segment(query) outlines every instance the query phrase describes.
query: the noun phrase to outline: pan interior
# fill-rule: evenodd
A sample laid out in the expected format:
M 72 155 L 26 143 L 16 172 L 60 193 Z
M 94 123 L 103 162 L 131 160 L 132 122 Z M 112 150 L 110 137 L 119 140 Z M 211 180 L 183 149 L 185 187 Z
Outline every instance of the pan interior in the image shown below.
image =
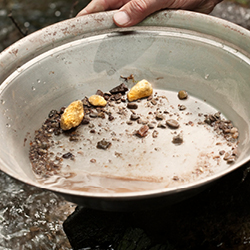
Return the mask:
M 136 81 L 146 79 L 152 83 L 154 91 L 158 97 L 163 95 L 164 108 L 176 118 L 176 114 L 181 116 L 181 130 L 184 134 L 184 141 L 180 146 L 170 142 L 176 131 L 169 129 L 158 129 L 158 138 L 152 138 L 152 131 L 144 138 L 137 138 L 132 133 L 142 125 L 135 123 L 131 126 L 116 119 L 113 123 L 106 120 L 95 120 L 94 127 L 102 132 L 98 134 L 86 133 L 86 128 L 82 127 L 77 131 L 85 137 L 76 143 L 68 142 L 68 138 L 57 137 L 62 147 L 54 147 L 53 150 L 62 154 L 71 150 L 77 156 L 74 161 L 64 160 L 63 175 L 54 177 L 41 184 L 52 188 L 71 189 L 86 192 L 127 192 L 181 186 L 210 178 L 235 168 L 248 160 L 249 154 L 249 123 L 250 113 L 248 108 L 249 78 L 250 67 L 248 58 L 233 48 L 205 37 L 201 38 L 198 34 L 186 34 L 176 30 L 170 29 L 166 31 L 150 31 L 116 32 L 75 41 L 49 51 L 25 64 L 10 76 L 1 86 L 1 114 L 3 118 L 0 122 L 1 132 L 1 161 L 3 168 L 8 170 L 11 175 L 29 183 L 40 183 L 33 173 L 29 157 L 29 144 L 33 139 L 35 130 L 39 129 L 49 113 L 53 109 L 57 110 L 75 100 L 95 94 L 96 90 L 108 91 L 121 83 L 120 75 L 127 76 L 133 74 Z M 229 165 L 223 161 L 219 164 L 213 157 L 221 150 L 227 150 L 228 145 L 223 142 L 224 148 L 218 148 L 214 133 L 197 125 L 201 120 L 199 113 L 213 114 L 218 111 L 222 112 L 223 117 L 232 121 L 239 130 L 239 156 L 235 164 Z M 118 140 L 112 142 L 112 146 L 107 150 L 96 150 L 96 143 L 104 138 L 113 140 L 116 136 Z M 137 111 L 147 117 L 149 111 L 144 108 L 148 101 L 143 99 Z M 182 102 L 177 97 L 178 90 L 186 90 L 190 97 Z M 180 113 L 178 108 L 179 103 L 185 105 L 188 109 Z M 130 89 L 134 83 L 130 81 L 126 83 Z M 190 121 L 194 122 L 195 126 L 187 125 Z M 70 179 L 66 173 L 74 173 Z M 97 163 L 91 163 L 90 159 L 95 159 Z M 204 171 L 205 165 L 209 165 L 208 170 Z M 112 139 L 109 135 L 114 132 Z

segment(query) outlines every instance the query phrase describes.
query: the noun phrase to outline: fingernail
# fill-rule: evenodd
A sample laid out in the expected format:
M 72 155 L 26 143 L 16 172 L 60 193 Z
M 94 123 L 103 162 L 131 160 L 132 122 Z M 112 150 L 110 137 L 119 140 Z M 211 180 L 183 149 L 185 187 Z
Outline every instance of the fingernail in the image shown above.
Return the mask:
M 126 12 L 124 11 L 118 11 L 120 12 L 116 12 L 114 15 L 114 20 L 117 24 L 122 26 L 128 23 L 129 23 L 130 19 L 130 18 Z
M 76 16 L 77 17 L 82 16 L 88 14 L 86 10 L 84 9 L 80 11 Z

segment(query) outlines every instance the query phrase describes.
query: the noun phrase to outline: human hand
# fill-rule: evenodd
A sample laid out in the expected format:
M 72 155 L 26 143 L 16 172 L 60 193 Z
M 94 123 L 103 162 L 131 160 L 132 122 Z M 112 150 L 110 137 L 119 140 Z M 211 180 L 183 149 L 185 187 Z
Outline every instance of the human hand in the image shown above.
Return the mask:
M 77 16 L 80 16 L 88 14 L 93 13 L 110 10 L 120 10 L 114 14 L 113 19 L 117 26 L 124 27 L 135 25 L 141 21 L 149 15 L 159 10 L 164 9 L 180 9 L 191 10 L 207 14 L 210 13 L 217 4 L 223 0 L 92 0 L 83 10 L 79 12 Z

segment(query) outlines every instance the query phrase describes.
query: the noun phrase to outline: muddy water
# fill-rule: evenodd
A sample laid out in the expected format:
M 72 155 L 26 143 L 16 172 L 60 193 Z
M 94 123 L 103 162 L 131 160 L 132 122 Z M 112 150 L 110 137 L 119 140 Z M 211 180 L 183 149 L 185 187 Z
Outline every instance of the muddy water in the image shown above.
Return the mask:
M 17 249 L 65 249 L 72 249 L 62 228 L 62 224 L 66 217 L 73 212 L 75 206 L 67 202 L 62 198 L 52 193 L 28 186 L 17 181 L 1 172 L 0 173 L 0 250 Z M 45 0 L 41 1 L 25 0 L 0 0 L 0 51 L 21 38 L 21 34 L 7 15 L 12 11 L 13 16 L 23 33 L 31 33 L 43 27 L 68 18 L 75 15 L 89 0 L 81 0 L 74 9 L 72 7 L 76 1 L 72 0 Z M 249 19 L 250 13 L 249 9 L 237 6 L 228 2 L 218 5 L 213 14 L 237 23 L 247 28 L 250 28 Z

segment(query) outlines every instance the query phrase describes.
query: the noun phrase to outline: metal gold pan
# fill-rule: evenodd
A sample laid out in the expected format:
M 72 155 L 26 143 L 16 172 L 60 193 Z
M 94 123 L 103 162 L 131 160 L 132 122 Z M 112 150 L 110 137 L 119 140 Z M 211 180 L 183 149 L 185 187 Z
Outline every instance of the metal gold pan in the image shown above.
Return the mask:
M 250 78 L 250 32 L 232 23 L 210 16 L 192 12 L 178 10 L 176 11 L 161 11 L 149 17 L 137 26 L 122 29 L 115 26 L 112 19 L 113 12 L 100 13 L 72 19 L 49 26 L 26 37 L 15 43 L 0 54 L 0 114 L 0 170 L 25 183 L 61 194 L 68 200 L 88 207 L 112 211 L 124 211 L 140 209 L 147 209 L 174 203 L 198 193 L 216 180 L 248 162 L 250 154 L 249 132 L 250 108 L 249 110 Z M 170 138 L 160 130 L 160 136 L 154 140 L 149 136 L 141 140 L 137 138 L 136 144 L 124 138 L 108 150 L 101 151 L 90 145 L 84 150 L 81 159 L 79 155 L 74 162 L 65 160 L 65 166 L 70 165 L 70 172 L 76 172 L 78 186 L 73 182 L 65 182 L 62 178 L 48 185 L 39 181 L 34 175 L 29 158 L 30 143 L 33 139 L 35 130 L 39 129 L 51 110 L 59 109 L 75 100 L 95 94 L 96 90 L 108 91 L 121 83 L 120 75 L 128 76 L 134 74 L 136 80 L 146 79 L 153 84 L 154 93 L 166 96 L 170 105 L 177 107 L 180 102 L 177 97 L 177 91 L 186 90 L 190 97 L 183 102 L 192 114 L 197 116 L 198 112 L 210 113 L 219 111 L 237 127 L 240 133 L 237 160 L 232 164 L 224 163 L 211 166 L 207 172 L 198 176 L 194 173 L 200 163 L 197 157 L 206 149 L 208 154 L 216 154 L 218 147 L 211 145 L 217 141 L 199 130 L 184 125 L 184 118 L 181 127 L 185 136 L 183 145 L 177 146 L 172 143 Z M 64 142 L 64 147 L 75 147 L 75 153 L 84 143 L 82 139 L 77 145 Z M 111 122 L 107 124 L 105 119 L 105 124 L 112 130 L 117 130 L 120 124 Z M 96 157 L 98 164 L 89 163 L 90 157 Z M 136 129 L 136 124 L 131 127 L 123 127 L 124 131 L 130 129 Z M 129 89 L 133 86 L 133 82 L 127 81 Z M 177 175 L 181 181 L 172 180 Z M 168 129 L 169 137 L 174 132 Z M 138 112 L 149 112 L 139 108 Z

